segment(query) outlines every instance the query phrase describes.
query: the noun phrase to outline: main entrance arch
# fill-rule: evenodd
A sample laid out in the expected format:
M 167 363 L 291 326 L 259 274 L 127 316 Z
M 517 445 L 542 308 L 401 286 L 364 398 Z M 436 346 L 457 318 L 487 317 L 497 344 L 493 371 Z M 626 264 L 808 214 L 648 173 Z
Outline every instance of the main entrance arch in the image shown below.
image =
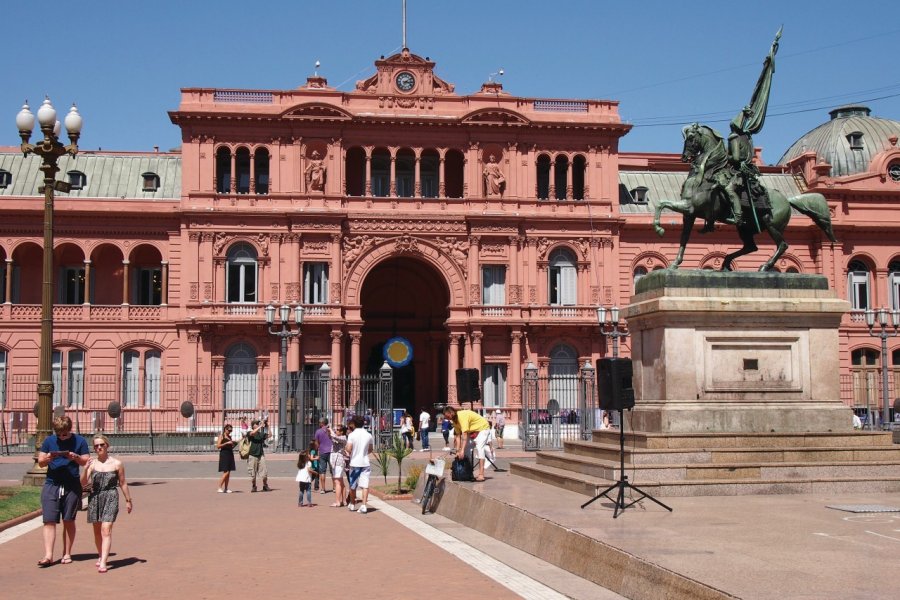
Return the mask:
M 416 415 L 423 406 L 431 410 L 434 403 L 444 401 L 447 395 L 448 332 L 445 324 L 449 316 L 450 290 L 442 275 L 430 264 L 414 256 L 401 255 L 384 258 L 366 273 L 359 295 L 362 320 L 360 350 L 362 372 L 366 374 L 376 374 L 384 361 L 382 353 L 385 342 L 394 337 L 403 337 L 409 341 L 414 351 L 410 364 L 394 369 L 394 407 L 405 409 Z

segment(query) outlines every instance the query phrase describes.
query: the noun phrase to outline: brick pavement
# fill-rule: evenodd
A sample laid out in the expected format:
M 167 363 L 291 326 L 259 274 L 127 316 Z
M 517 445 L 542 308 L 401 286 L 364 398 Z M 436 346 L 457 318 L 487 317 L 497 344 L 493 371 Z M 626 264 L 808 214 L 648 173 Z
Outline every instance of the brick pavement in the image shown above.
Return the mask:
M 217 598 L 248 593 L 274 598 L 311 594 L 323 598 L 351 595 L 368 599 L 413 597 L 429 589 L 440 590 L 441 598 L 471 597 L 472 586 L 489 598 L 515 598 L 519 596 L 375 510 L 365 516 L 325 505 L 333 500 L 333 494 L 321 495 L 314 500 L 324 503 L 312 508 L 297 508 L 296 485 L 291 479 L 272 479 L 273 493 L 216 494 L 213 480 L 134 480 L 131 485 L 136 507 L 131 515 L 121 513 L 114 529 L 111 568 L 107 574 L 98 574 L 94 565 L 96 559 L 91 528 L 80 513 L 72 564 L 36 568 L 42 550 L 40 528 L 0 545 L 0 588 L 6 598 L 35 598 L 52 590 L 76 597 L 89 597 L 101 589 L 116 592 L 127 598 L 156 598 L 174 595 L 183 598 Z

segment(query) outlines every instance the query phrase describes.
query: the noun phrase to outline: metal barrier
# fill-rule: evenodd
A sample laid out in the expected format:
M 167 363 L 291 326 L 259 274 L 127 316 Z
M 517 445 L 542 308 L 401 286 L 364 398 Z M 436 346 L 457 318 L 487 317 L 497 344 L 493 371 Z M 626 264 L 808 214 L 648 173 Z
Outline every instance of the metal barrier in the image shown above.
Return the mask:
M 599 427 L 601 419 L 598 407 L 594 369 L 586 362 L 577 375 L 538 377 L 536 369 L 526 367 L 522 393 L 523 402 L 521 435 L 524 450 L 562 449 L 565 440 L 590 440 L 593 428 Z
M 267 446 L 274 451 L 293 451 L 306 446 L 314 435 L 320 418 L 326 415 L 333 422 L 344 422 L 355 414 L 363 414 L 378 446 L 389 444 L 392 431 L 392 371 L 388 366 L 375 375 L 332 378 L 329 369 L 320 370 L 317 378 L 287 377 L 283 388 L 278 377 L 245 376 L 231 379 L 225 376 L 204 378 L 165 376 L 137 381 L 105 376 L 92 376 L 55 382 L 54 415 L 65 414 L 73 420 L 73 431 L 86 437 L 99 432 L 109 437 L 114 453 L 157 453 L 216 452 L 214 441 L 226 424 L 232 424 L 235 439 L 243 437 L 254 418 L 268 417 L 271 438 Z M 37 378 L 32 376 L 8 378 L 8 400 L 0 406 L 0 454 L 33 454 L 37 425 Z M 279 391 L 286 399 L 285 423 L 279 423 Z

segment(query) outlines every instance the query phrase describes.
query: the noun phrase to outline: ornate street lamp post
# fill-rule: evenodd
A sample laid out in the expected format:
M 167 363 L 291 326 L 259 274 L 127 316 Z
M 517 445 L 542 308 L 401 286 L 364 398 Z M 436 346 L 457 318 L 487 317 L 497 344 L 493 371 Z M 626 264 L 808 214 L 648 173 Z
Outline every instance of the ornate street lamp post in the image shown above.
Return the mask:
M 43 184 L 38 191 L 44 194 L 44 227 L 41 326 L 38 387 L 38 420 L 35 441 L 34 464 L 24 477 L 25 483 L 41 484 L 46 476 L 46 467 L 38 467 L 37 458 L 42 442 L 50 433 L 53 394 L 54 390 L 51 371 L 53 335 L 52 297 L 53 293 L 53 225 L 54 191 L 69 192 L 70 184 L 54 179 L 59 170 L 58 159 L 66 155 L 76 156 L 78 149 L 77 144 L 83 121 L 74 103 L 64 120 L 70 143 L 66 147 L 59 141 L 60 123 L 57 119 L 57 113 L 47 97 L 37 111 L 37 120 L 44 138 L 35 144 L 29 143 L 36 118 L 26 102 L 16 117 L 16 124 L 22 141 L 21 148 L 24 155 L 33 154 L 41 158 L 40 170 L 44 173 Z
M 265 310 L 269 333 L 280 338 L 280 365 L 279 406 L 279 431 L 278 448 L 287 449 L 284 438 L 287 432 L 286 421 L 287 371 L 287 358 L 288 340 L 292 337 L 299 337 L 305 309 L 299 304 L 294 307 L 296 330 L 291 330 L 289 325 L 290 307 L 283 304 L 279 309 L 281 325 L 280 329 L 274 329 L 276 308 L 271 303 Z
M 629 334 L 625 322 L 619 323 L 619 308 L 614 306 L 608 311 L 606 307 L 600 306 L 596 310 L 601 333 L 605 337 L 612 340 L 612 358 L 618 358 L 619 338 L 627 337 Z
M 887 342 L 888 338 L 897 336 L 900 332 L 898 328 L 900 324 L 900 311 L 896 310 L 889 311 L 880 307 L 877 311 L 879 329 L 875 330 L 876 318 L 876 311 L 872 309 L 867 309 L 865 315 L 868 332 L 871 336 L 881 338 L 881 344 L 882 399 L 883 403 L 882 411 L 882 427 L 886 429 L 890 428 L 890 412 L 889 375 L 887 361 Z M 889 313 L 894 331 L 888 331 L 888 317 Z M 872 428 L 876 425 L 871 415 L 869 421 Z

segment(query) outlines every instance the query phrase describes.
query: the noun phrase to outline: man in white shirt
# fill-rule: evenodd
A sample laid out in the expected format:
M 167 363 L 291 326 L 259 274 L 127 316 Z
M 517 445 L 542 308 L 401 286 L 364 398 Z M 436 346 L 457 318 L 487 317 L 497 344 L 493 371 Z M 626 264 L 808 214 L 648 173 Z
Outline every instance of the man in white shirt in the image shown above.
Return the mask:
M 348 476 L 352 497 L 348 506 L 350 511 L 356 511 L 357 489 L 361 489 L 361 503 L 358 508 L 359 513 L 364 514 L 368 512 L 367 505 L 368 492 L 371 469 L 369 454 L 372 450 L 374 442 L 372 435 L 364 428 L 364 418 L 356 415 L 355 419 L 356 429 L 347 437 L 346 452 L 350 455 Z
M 423 407 L 419 419 L 419 424 L 421 443 L 421 452 L 430 451 L 430 441 L 428 436 L 430 431 L 430 415 L 425 407 Z

